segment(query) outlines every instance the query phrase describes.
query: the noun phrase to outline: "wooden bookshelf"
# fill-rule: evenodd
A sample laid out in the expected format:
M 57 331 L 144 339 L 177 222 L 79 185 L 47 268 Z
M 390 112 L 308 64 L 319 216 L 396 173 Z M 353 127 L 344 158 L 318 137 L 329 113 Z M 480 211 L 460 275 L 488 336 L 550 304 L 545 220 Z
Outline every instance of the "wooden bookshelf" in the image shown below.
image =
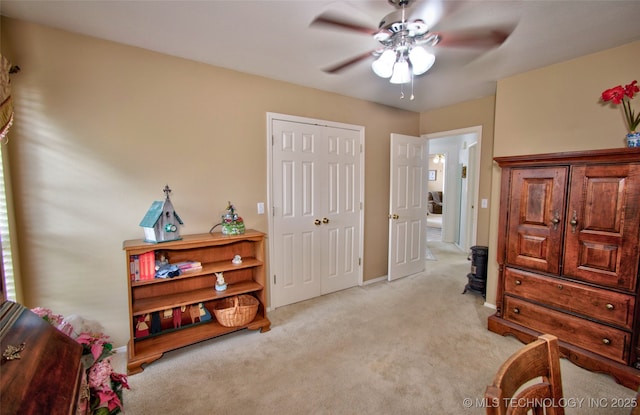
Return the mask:
M 265 264 L 265 252 L 264 233 L 248 229 L 243 235 L 224 235 L 220 233 L 212 233 L 188 235 L 179 240 L 154 244 L 139 239 L 124 241 L 123 248 L 125 252 L 128 286 L 130 329 L 127 370 L 129 374 L 140 373 L 146 365 L 160 358 L 165 352 L 245 328 L 264 332 L 270 330 L 270 322 L 266 315 Z M 140 255 L 149 251 L 165 253 L 171 263 L 186 261 L 200 261 L 203 268 L 193 271 L 187 271 L 173 278 L 158 278 L 140 281 L 131 280 L 130 263 L 133 255 Z M 241 294 L 253 295 L 259 302 L 258 312 L 253 321 L 240 327 L 225 327 L 216 322 L 213 310 L 216 301 Z M 136 336 L 136 327 L 138 320 L 155 314 L 157 320 L 166 311 L 187 308 L 201 304 L 212 315 L 210 320 L 191 321 L 188 312 L 182 313 L 181 323 L 176 327 L 165 318 L 161 318 L 160 331 L 157 327 L 147 335 Z M 215 291 L 216 272 L 223 272 L 228 286 L 225 291 Z M 242 264 L 232 264 L 234 255 L 242 256 Z

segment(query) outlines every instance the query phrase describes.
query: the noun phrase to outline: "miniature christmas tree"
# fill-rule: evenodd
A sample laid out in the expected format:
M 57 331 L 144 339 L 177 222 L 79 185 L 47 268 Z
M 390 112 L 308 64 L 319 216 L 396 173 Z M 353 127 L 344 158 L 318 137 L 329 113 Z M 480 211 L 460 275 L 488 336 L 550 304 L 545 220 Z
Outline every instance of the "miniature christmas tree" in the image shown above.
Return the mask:
M 234 235 L 243 234 L 245 231 L 245 226 L 243 220 L 237 213 L 233 204 L 229 200 L 227 208 L 227 213 L 222 216 L 222 233 L 226 235 Z

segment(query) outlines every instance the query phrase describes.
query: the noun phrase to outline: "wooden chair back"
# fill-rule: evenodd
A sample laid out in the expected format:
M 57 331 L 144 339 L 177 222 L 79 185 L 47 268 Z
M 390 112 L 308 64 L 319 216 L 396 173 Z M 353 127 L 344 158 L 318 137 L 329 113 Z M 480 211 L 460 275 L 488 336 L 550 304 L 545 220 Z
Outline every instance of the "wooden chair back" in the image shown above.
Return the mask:
M 488 386 L 485 393 L 486 411 L 487 415 L 516 415 L 531 414 L 564 415 L 564 409 L 562 405 L 563 394 L 560 367 L 558 341 L 555 336 L 545 334 L 515 353 L 502 364 L 494 378 L 492 385 Z

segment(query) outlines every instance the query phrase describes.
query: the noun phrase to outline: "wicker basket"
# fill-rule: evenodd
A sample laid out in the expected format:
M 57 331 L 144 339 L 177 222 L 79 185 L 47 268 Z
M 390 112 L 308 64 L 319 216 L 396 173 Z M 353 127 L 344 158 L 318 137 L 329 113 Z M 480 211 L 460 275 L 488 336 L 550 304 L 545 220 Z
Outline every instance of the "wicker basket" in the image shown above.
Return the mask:
M 250 295 L 240 295 L 223 299 L 216 302 L 213 308 L 213 311 L 217 320 L 222 326 L 229 327 L 238 327 L 249 323 L 255 318 L 259 303 L 257 299 Z

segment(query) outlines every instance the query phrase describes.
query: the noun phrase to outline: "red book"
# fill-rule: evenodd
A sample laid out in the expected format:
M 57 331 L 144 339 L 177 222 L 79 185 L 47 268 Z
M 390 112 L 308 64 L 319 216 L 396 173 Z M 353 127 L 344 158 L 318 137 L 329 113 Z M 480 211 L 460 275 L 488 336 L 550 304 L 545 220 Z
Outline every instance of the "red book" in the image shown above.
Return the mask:
M 154 279 L 155 275 L 155 252 L 151 251 L 140 255 L 140 280 L 150 280 Z

